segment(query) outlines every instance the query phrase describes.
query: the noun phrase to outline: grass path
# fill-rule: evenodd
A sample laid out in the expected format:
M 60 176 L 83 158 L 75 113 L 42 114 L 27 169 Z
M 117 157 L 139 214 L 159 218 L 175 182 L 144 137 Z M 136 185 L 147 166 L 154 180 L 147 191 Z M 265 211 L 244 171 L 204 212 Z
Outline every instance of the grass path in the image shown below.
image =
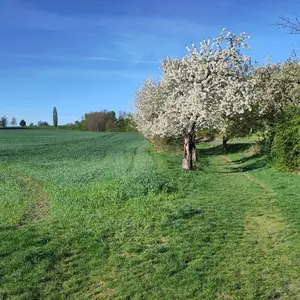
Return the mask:
M 299 264 L 299 244 L 295 245 L 294 240 L 295 236 L 293 230 L 289 227 L 288 220 L 284 219 L 277 205 L 277 198 L 276 194 L 269 185 L 260 180 L 253 177 L 240 166 L 234 163 L 228 156 L 224 155 L 209 159 L 213 162 L 217 161 L 215 169 L 219 172 L 226 174 L 228 182 L 238 182 L 238 177 L 243 179 L 243 181 L 248 181 L 249 189 L 253 191 L 246 206 L 244 232 L 241 240 L 234 251 L 222 262 L 221 266 L 223 270 L 227 270 L 231 283 L 218 295 L 222 299 L 265 299 L 266 295 L 270 299 L 300 299 Z M 237 184 L 233 190 L 232 198 L 239 198 L 244 191 L 239 188 L 245 186 L 246 182 L 243 185 Z

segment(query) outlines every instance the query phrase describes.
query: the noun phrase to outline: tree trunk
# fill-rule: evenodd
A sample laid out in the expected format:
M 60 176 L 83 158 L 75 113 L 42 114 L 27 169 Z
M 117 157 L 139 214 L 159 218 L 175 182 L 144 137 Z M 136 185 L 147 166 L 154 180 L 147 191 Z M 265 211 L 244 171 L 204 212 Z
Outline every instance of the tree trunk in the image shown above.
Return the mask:
M 227 136 L 223 136 L 223 146 L 224 150 L 227 150 L 228 148 L 227 141 L 228 143 L 228 137 Z
M 196 151 L 195 136 L 194 132 L 190 133 L 189 133 L 184 136 L 184 158 L 182 164 L 182 168 L 187 170 L 191 170 L 195 166 L 197 157 L 196 155 Z
M 195 133 L 193 131 L 192 136 L 191 144 L 192 150 L 192 160 L 194 164 L 196 164 L 197 158 L 196 143 L 195 141 L 196 137 Z

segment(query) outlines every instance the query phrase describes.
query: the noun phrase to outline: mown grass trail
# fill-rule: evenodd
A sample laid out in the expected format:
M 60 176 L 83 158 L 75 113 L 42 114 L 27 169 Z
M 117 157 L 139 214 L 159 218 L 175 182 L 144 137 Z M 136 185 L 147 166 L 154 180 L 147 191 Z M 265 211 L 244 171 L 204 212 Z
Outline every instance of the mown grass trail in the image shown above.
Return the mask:
M 254 168 L 254 174 L 248 171 L 249 165 L 240 163 L 244 160 L 233 161 L 227 156 L 222 156 L 219 158 L 226 162 L 225 167 L 221 168 L 221 161 L 217 167 L 224 170 L 228 180 L 236 181 L 238 176 L 248 180 L 248 186 L 247 190 L 252 191 L 244 213 L 244 226 L 243 235 L 236 248 L 235 252 L 230 254 L 222 263 L 222 273 L 225 269 L 228 277 L 232 280 L 231 287 L 227 286 L 220 295 L 225 298 L 260 299 L 298 299 L 300 295 L 299 268 L 299 256 L 298 251 L 299 247 L 299 243 L 294 241 L 299 235 L 290 224 L 290 220 L 285 218 L 278 204 L 280 200 L 277 196 L 276 190 L 277 186 L 273 184 L 273 187 L 255 176 L 255 174 L 261 172 Z M 241 198 L 240 194 L 245 192 L 240 189 L 241 185 L 237 185 L 234 191 L 236 193 L 234 197 Z M 268 172 L 272 174 L 274 171 L 266 169 L 264 172 Z M 235 288 L 235 292 L 229 291 Z M 243 186 L 246 187 L 246 181 Z M 260 160 L 256 159 L 256 163 Z
M 2 171 L 0 177 L 0 299 L 250 299 L 300 299 L 300 238 L 300 197 L 299 193 L 300 179 L 299 175 L 279 173 L 272 170 L 263 157 L 250 157 L 244 154 L 250 144 L 231 145 L 228 153 L 224 154 L 217 145 L 201 145 L 199 151 L 201 159 L 201 169 L 194 172 L 182 172 L 180 156 L 170 153 L 153 153 L 144 139 L 139 134 L 96 134 L 53 131 L 26 131 L 0 134 L 0 166 Z

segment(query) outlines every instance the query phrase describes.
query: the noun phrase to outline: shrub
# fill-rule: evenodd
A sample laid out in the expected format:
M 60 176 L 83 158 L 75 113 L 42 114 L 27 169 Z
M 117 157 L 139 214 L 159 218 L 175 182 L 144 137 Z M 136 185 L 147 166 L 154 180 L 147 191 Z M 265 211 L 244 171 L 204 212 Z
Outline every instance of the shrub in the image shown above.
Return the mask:
M 178 138 L 171 138 L 156 136 L 149 138 L 149 140 L 152 144 L 156 152 L 176 151 L 178 151 L 180 148 L 181 150 L 181 145 L 182 139 Z
M 276 130 L 275 136 L 272 144 L 271 151 L 271 157 L 274 164 L 277 169 L 285 171 L 290 170 L 290 171 L 298 169 L 300 166 L 300 108 L 293 108 L 288 110 L 285 115 L 282 121 L 277 125 Z

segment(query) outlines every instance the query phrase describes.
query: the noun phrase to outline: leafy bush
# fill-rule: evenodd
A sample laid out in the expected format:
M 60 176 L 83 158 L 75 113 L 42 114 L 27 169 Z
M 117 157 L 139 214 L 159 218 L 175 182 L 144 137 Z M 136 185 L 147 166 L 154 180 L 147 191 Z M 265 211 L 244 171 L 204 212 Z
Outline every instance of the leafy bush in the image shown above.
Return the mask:
M 271 152 L 271 157 L 276 168 L 280 170 L 295 170 L 300 167 L 300 108 L 287 109 L 284 117 L 282 121 L 277 125 L 275 137 L 272 145 Z
M 149 139 L 149 140 L 152 144 L 156 152 L 176 151 L 177 151 L 183 147 L 181 147 L 182 139 L 178 138 L 172 138 L 166 137 L 154 136 L 150 138 Z

